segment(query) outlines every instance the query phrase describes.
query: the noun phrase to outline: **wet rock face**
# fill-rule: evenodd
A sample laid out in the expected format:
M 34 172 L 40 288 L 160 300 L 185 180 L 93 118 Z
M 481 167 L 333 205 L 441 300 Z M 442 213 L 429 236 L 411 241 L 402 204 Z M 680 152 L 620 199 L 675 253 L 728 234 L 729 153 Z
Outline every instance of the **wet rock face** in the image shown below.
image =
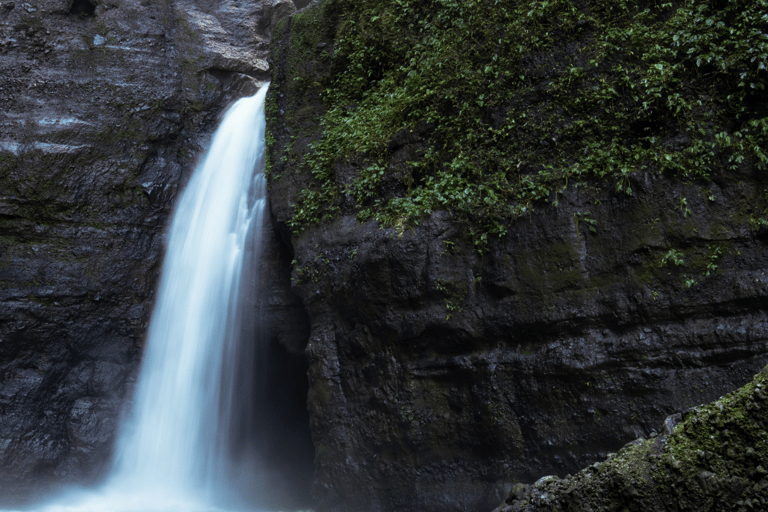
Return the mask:
M 18 489 L 19 498 L 27 494 L 29 485 L 46 482 L 88 480 L 99 475 L 107 459 L 125 399 L 134 379 L 160 268 L 166 226 L 173 204 L 215 127 L 222 109 L 238 97 L 252 93 L 269 76 L 264 58 L 270 32 L 277 19 L 296 10 L 289 0 L 222 2 L 111 0 L 96 3 L 85 0 L 0 1 L 0 306 L 0 476 L 7 501 L 9 489 Z M 266 307 L 291 308 L 277 299 Z
M 311 335 L 306 351 L 310 359 L 308 403 L 316 456 L 315 497 L 323 511 L 442 511 L 491 510 L 503 501 L 516 481 L 531 482 L 546 474 L 564 475 L 597 461 L 636 437 L 649 435 L 670 414 L 713 399 L 740 386 L 768 362 L 766 232 L 749 219 L 763 214 L 765 178 L 756 168 L 706 183 L 684 183 L 669 176 L 637 173 L 631 177 L 632 196 L 616 192 L 615 183 L 571 185 L 551 203 L 507 226 L 507 236 L 490 242 L 488 252 L 481 256 L 448 211 L 435 212 L 411 229 L 381 228 L 373 222 L 358 224 L 353 207 L 340 198 L 340 217 L 295 235 L 287 226 L 295 202 L 311 179 L 301 169 L 287 166 L 278 155 L 305 150 L 322 134 L 316 123 L 324 108 L 312 87 L 293 93 L 289 63 L 292 23 L 286 23 L 273 39 L 273 85 L 270 91 L 273 174 L 270 178 L 272 209 L 284 241 L 294 253 L 293 286 L 311 316 Z M 424 145 L 415 131 L 390 145 L 392 165 L 417 158 Z M 333 40 L 318 43 L 318 57 L 299 64 L 313 69 L 319 84 L 329 68 Z M 344 184 L 357 173 L 354 159 L 336 161 L 335 177 Z
M 742 384 L 766 362 L 764 241 L 736 228 L 727 235 L 733 253 L 723 258 L 717 274 L 688 289 L 681 274 L 666 266 L 654 268 L 667 251 L 666 244 L 680 236 L 678 215 L 664 197 L 676 184 L 661 178 L 636 198 L 615 198 L 604 192 L 601 207 L 590 206 L 600 231 L 594 234 L 573 222 L 574 215 L 598 196 L 569 193 L 558 208 L 545 210 L 516 225 L 483 258 L 476 254 L 444 211 L 403 235 L 346 217 L 294 239 L 296 251 L 295 289 L 308 306 L 311 318 L 309 407 L 317 457 L 317 495 L 327 510 L 488 510 L 500 502 L 514 481 L 532 481 L 545 474 L 565 474 L 596 461 L 638 435 L 648 435 L 666 415 L 712 399 Z M 701 237 L 684 238 L 691 246 L 711 244 L 711 232 L 730 208 L 724 200 L 722 216 L 701 211 L 696 222 Z M 648 201 L 664 212 L 657 235 L 637 236 L 646 230 L 645 217 L 636 214 Z M 733 205 L 744 191 L 732 182 Z M 273 202 L 281 198 L 278 182 L 273 183 Z

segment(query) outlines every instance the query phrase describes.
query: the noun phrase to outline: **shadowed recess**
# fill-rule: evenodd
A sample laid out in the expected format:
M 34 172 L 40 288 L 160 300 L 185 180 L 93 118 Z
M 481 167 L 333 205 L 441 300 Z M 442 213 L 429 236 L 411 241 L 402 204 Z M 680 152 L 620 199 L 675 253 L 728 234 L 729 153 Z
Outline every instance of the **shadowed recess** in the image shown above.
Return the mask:
M 92 3 L 88 0 L 74 0 L 70 9 L 70 14 L 79 15 L 84 17 L 87 16 L 95 16 L 95 11 L 96 5 Z

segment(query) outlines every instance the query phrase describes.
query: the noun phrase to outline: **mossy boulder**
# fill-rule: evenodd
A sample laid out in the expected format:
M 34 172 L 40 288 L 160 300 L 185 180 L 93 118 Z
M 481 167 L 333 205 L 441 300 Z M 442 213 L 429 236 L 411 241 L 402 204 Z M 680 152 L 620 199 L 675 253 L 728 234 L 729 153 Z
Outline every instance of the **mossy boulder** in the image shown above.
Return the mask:
M 699 406 L 667 418 L 661 429 L 661 435 L 634 441 L 608 457 L 606 461 L 597 463 L 572 476 L 561 479 L 554 476 L 544 477 L 532 485 L 518 485 L 507 500 L 495 512 L 547 511 L 618 512 L 675 510 L 692 512 L 723 511 L 747 512 L 768 509 L 768 371 L 768 366 L 746 386 L 707 405 Z

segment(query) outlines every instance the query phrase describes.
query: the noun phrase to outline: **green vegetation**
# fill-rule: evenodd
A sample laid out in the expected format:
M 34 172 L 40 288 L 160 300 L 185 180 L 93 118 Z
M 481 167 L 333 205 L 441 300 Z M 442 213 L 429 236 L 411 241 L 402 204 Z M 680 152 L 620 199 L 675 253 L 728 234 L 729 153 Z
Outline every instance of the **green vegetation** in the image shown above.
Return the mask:
M 764 462 L 768 453 L 768 438 L 765 433 L 765 414 L 760 412 L 766 401 L 765 387 L 768 382 L 768 369 L 764 369 L 755 379 L 744 387 L 710 404 L 700 407 L 688 416 L 685 421 L 670 437 L 665 450 L 665 462 L 672 466 L 675 460 L 679 461 L 676 468 L 691 477 L 696 476 L 696 468 L 707 467 L 710 471 L 724 475 L 733 475 L 733 461 L 728 459 L 739 459 L 750 458 L 753 464 L 741 464 L 745 476 L 755 475 L 748 468 Z M 765 470 L 757 470 L 760 476 L 767 474 Z
M 759 213 L 754 213 L 750 215 L 748 221 L 749 221 L 750 229 L 753 233 L 761 228 L 768 227 L 768 219 L 765 218 L 768 217 L 768 189 L 763 191 L 763 199 L 766 206 L 762 206 L 762 211 L 759 211 Z
M 724 249 L 722 245 L 718 245 L 711 248 L 707 264 L 706 265 L 706 271 L 704 275 L 707 276 L 716 272 L 719 266 L 719 262 L 722 257 L 724 253 Z
M 449 320 L 455 314 L 461 313 L 464 310 L 462 305 L 464 302 L 466 297 L 467 291 L 460 286 L 462 285 L 449 280 L 437 279 L 436 289 L 444 295 L 444 300 L 446 311 L 446 320 Z
M 671 249 L 664 256 L 661 261 L 661 266 L 674 264 L 676 266 L 680 266 L 685 264 L 683 253 L 680 251 L 675 249 Z
M 533 486 L 517 486 L 507 504 L 516 499 L 517 510 L 538 510 L 545 496 L 546 509 L 553 512 L 571 510 L 628 511 L 659 510 L 697 511 L 706 510 L 764 510 L 768 504 L 768 473 L 765 462 L 768 458 L 767 416 L 764 409 L 768 404 L 768 367 L 746 386 L 710 404 L 694 408 L 684 414 L 680 423 L 668 422 L 663 435 L 631 443 L 615 454 L 610 454 L 605 462 L 595 464 L 572 476 L 562 479 L 551 477 Z
M 323 102 L 322 135 L 301 153 L 291 144 L 272 158 L 312 175 L 311 184 L 296 203 L 292 226 L 297 231 L 338 214 L 344 197 L 352 199 L 361 220 L 373 218 L 386 225 L 409 226 L 434 210 L 449 209 L 482 253 L 490 237 L 504 235 L 507 222 L 530 211 L 539 201 L 556 201 L 558 192 L 570 183 L 602 179 L 619 192 L 632 195 L 632 175 L 640 171 L 670 173 L 685 180 L 703 180 L 747 166 L 763 168 L 768 160 L 768 108 L 763 100 L 766 80 L 768 0 L 693 0 L 639 3 L 622 0 L 326 0 L 293 17 L 283 91 L 315 89 Z M 394 138 L 406 138 L 411 130 L 417 131 L 419 140 L 408 161 L 393 172 Z M 293 137 L 301 137 L 314 120 L 301 111 L 286 115 Z M 337 177 L 340 163 L 352 167 L 355 176 Z M 325 64 L 325 71 L 304 64 L 308 58 Z M 691 212 L 684 198 L 679 207 L 686 218 Z
M 576 212 L 574 215 L 574 223 L 577 236 L 580 243 L 581 241 L 579 227 L 579 223 L 582 222 L 586 225 L 591 233 L 596 233 L 597 229 L 596 228 L 597 221 L 593 218 L 588 210 L 587 212 Z
M 659 269 L 666 267 L 673 269 L 677 267 L 682 267 L 691 271 L 699 273 L 703 277 L 709 277 L 716 274 L 722 263 L 722 259 L 726 254 L 739 255 L 739 251 L 726 243 L 717 244 L 701 247 L 691 247 L 684 250 L 672 249 L 662 256 L 658 264 L 653 266 Z M 690 274 L 678 272 L 686 288 L 690 288 L 700 283 Z M 685 260 L 689 257 L 689 263 Z

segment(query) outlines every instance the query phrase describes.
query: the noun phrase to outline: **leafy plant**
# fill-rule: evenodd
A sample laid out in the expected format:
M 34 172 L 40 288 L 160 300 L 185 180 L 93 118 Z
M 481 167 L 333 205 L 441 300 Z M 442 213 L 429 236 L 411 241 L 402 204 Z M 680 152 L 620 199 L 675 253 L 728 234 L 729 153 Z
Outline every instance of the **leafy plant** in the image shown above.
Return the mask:
M 686 218 L 694 213 L 691 210 L 688 205 L 687 198 L 683 197 L 680 200 L 678 209 L 682 212 L 684 217 Z
M 442 279 L 437 279 L 436 288 L 445 295 L 446 320 L 450 320 L 454 313 L 462 313 L 463 309 L 461 305 L 465 297 L 465 292 L 460 291 L 452 282 Z
M 716 272 L 720 260 L 724 253 L 724 248 L 721 246 L 715 246 L 711 249 L 704 275 L 707 276 Z
M 663 266 L 670 264 L 674 264 L 676 266 L 680 266 L 685 264 L 683 254 L 681 251 L 674 249 L 670 249 L 667 254 L 662 257 L 661 264 Z
M 591 215 L 589 211 L 585 212 L 578 212 L 574 213 L 574 221 L 577 237 L 580 243 L 579 221 L 584 222 L 587 226 L 590 232 L 596 233 L 596 226 L 597 222 Z

